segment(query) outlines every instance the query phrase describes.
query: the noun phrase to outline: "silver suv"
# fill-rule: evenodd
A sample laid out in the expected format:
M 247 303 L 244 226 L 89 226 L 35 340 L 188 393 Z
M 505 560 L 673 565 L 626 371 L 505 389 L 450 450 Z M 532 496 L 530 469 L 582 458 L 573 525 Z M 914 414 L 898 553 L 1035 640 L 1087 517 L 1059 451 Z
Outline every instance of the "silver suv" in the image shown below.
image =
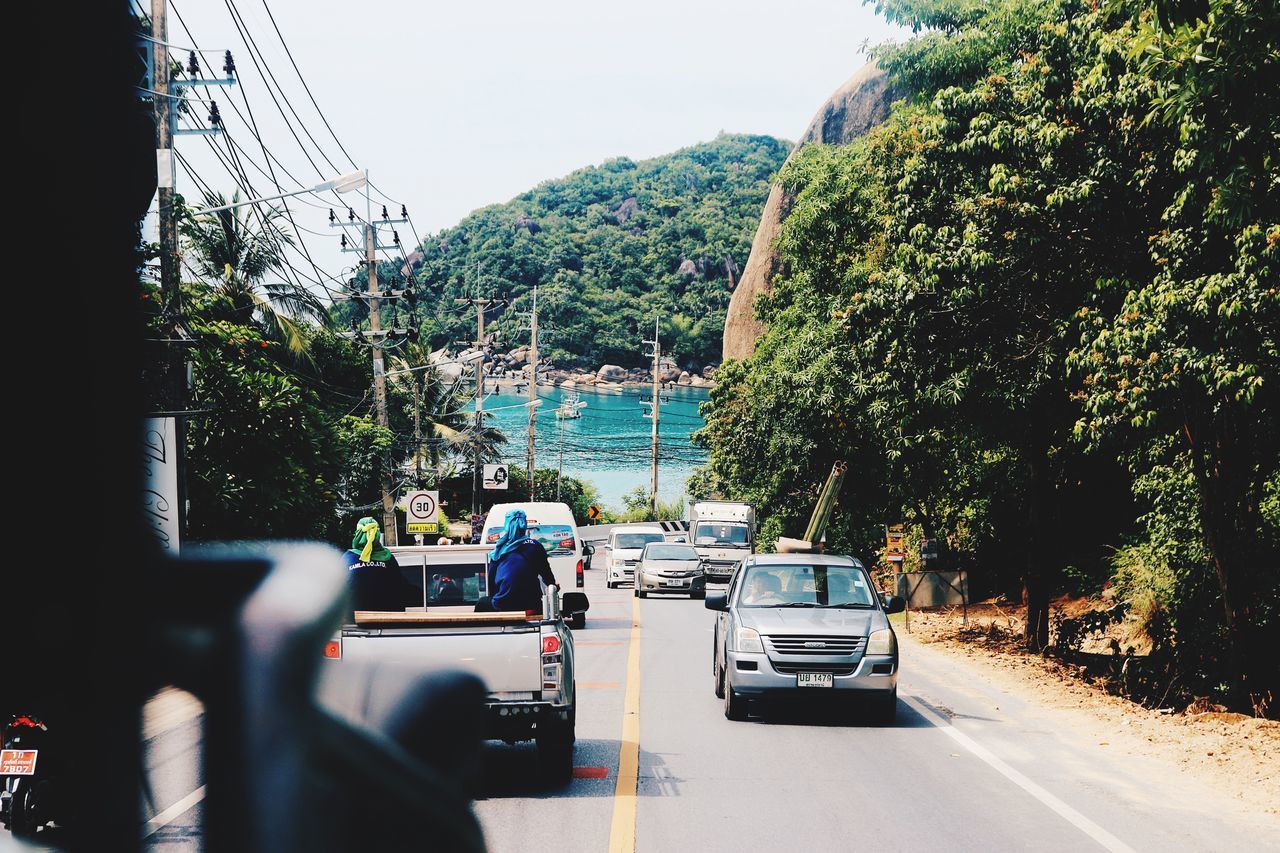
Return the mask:
M 707 594 L 705 608 L 718 612 L 714 634 L 713 675 L 716 695 L 724 700 L 725 716 L 732 720 L 746 719 L 748 700 L 775 697 L 822 696 L 865 700 L 877 722 L 887 724 L 895 718 L 898 665 L 897 642 L 886 615 L 903 610 L 904 600 L 893 595 L 883 605 L 863 565 L 853 557 L 815 554 L 758 554 L 745 557 L 736 570 L 725 595 Z

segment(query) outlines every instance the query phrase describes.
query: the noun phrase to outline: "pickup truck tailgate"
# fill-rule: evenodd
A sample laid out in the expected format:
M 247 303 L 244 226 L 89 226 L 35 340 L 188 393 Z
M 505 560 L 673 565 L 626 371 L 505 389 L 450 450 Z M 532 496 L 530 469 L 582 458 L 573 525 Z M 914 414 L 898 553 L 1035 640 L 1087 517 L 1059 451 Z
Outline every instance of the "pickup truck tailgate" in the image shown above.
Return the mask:
M 489 691 L 514 692 L 536 692 L 542 689 L 541 637 L 538 625 L 465 628 L 382 628 L 371 630 L 344 630 L 342 637 L 342 660 L 347 661 L 366 661 L 379 664 L 397 664 L 421 671 L 437 668 L 462 669 L 482 679 Z

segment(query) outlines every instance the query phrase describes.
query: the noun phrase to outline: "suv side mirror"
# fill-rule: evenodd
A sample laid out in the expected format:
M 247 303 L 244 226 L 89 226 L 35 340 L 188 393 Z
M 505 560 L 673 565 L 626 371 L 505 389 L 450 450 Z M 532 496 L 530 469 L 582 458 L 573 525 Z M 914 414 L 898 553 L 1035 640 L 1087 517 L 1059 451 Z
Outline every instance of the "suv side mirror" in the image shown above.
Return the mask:
M 709 610 L 726 612 L 728 609 L 727 598 L 727 594 L 707 594 L 704 600 L 704 607 Z
M 889 614 L 904 612 L 906 604 L 905 599 L 900 596 L 894 595 L 888 597 L 884 604 L 886 613 Z
M 593 555 L 595 552 L 595 548 L 592 544 L 588 543 L 584 543 L 583 548 L 583 553 L 586 555 Z

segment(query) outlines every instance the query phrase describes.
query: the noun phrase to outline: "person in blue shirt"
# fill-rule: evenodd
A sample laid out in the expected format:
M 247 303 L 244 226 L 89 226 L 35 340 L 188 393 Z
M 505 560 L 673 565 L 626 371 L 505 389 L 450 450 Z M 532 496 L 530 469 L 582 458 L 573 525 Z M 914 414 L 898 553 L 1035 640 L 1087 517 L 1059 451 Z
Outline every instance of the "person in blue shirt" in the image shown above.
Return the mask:
M 476 611 L 538 611 L 542 609 L 543 584 L 552 585 L 556 583 L 545 549 L 537 540 L 529 537 L 526 512 L 515 508 L 506 514 L 503 532 L 490 556 L 488 566 L 488 583 L 490 594 L 488 601 L 482 600 L 476 604 Z
M 420 602 L 422 593 L 404 579 L 394 555 L 384 545 L 378 522 L 371 517 L 363 517 L 358 522 L 350 549 L 344 555 L 349 568 L 348 585 L 352 595 L 353 611 L 403 611 L 408 603 Z

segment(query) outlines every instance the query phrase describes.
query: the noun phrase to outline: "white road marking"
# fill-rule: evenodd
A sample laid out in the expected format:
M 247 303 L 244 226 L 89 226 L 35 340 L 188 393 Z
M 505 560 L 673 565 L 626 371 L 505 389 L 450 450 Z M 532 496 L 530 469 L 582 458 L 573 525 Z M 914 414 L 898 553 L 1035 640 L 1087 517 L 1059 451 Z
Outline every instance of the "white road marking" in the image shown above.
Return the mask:
M 1137 853 L 1132 848 L 1094 822 L 1012 767 L 968 736 L 960 732 L 949 722 L 913 697 L 903 695 L 903 700 L 919 714 L 974 755 L 1079 829 L 1106 849 L 1115 853 Z
M 149 836 L 182 815 L 202 800 L 205 795 L 206 789 L 203 785 L 176 803 L 167 808 L 148 821 L 145 827 L 144 837 Z

